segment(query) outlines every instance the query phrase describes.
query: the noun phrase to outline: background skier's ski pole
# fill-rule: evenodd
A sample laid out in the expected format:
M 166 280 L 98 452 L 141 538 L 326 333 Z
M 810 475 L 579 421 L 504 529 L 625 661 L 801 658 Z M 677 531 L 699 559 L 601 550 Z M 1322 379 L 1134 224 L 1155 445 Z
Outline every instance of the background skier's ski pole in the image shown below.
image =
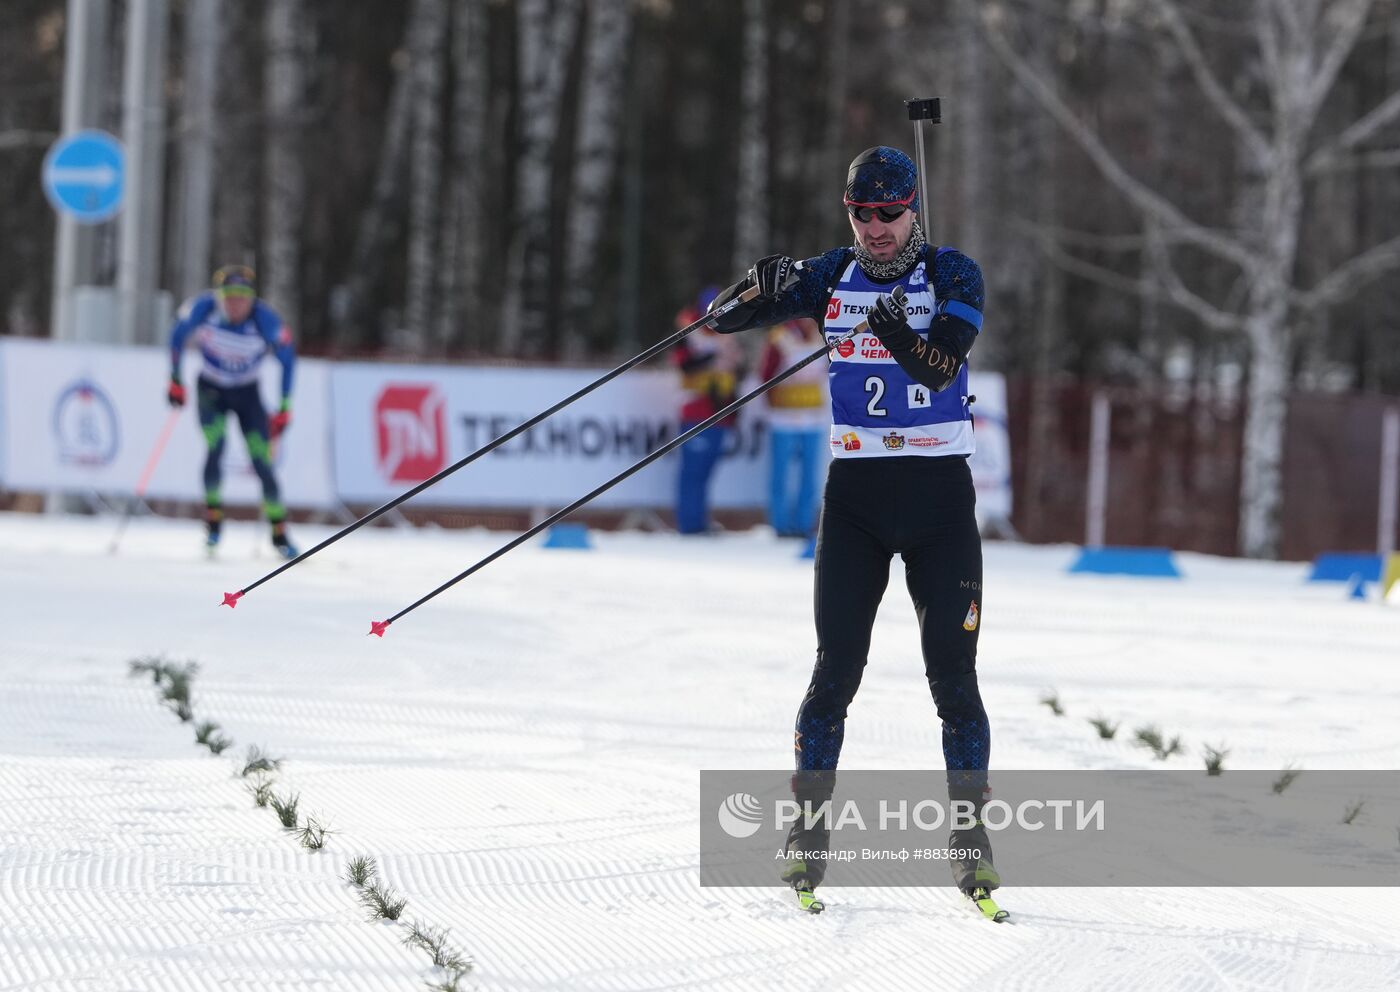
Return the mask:
M 181 412 L 180 407 L 171 410 L 144 467 L 133 492 L 133 497 L 126 506 L 108 551 L 112 554 L 116 553 L 135 506 L 143 496 L 156 467 L 168 443 Z
M 752 400 L 828 353 L 834 347 L 868 330 L 868 322 L 862 321 L 848 331 L 819 348 L 790 367 L 646 456 L 627 469 L 569 505 L 558 511 L 410 605 L 384 621 L 371 621 L 370 634 L 382 637 L 388 626 L 475 572 L 501 557 L 554 523 L 570 514 L 656 460 L 736 411 Z M 904 300 L 904 290 L 897 286 L 893 295 L 901 304 Z
M 666 350 L 703 325 L 739 306 L 756 298 L 759 290 L 753 287 L 662 340 L 540 413 L 500 436 L 419 484 L 375 509 L 236 592 L 224 594 L 223 604 L 234 608 L 242 596 L 327 547 L 515 437 L 628 370 Z

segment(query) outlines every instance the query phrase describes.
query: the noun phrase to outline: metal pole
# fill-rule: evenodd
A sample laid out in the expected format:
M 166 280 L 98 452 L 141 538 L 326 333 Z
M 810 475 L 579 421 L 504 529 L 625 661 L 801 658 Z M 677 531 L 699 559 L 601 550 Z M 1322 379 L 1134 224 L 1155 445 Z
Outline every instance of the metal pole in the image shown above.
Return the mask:
M 97 124 L 100 87 L 94 84 L 94 76 L 100 77 L 105 61 L 102 56 L 106 32 L 106 8 L 103 0 L 67 0 L 63 97 L 61 129 L 65 136 Z M 78 223 L 68 212 L 60 212 L 57 223 L 50 334 L 53 338 L 71 340 L 77 336 L 73 324 L 72 297 L 75 286 L 92 278 L 93 231 Z
M 146 147 L 143 108 L 145 66 L 149 39 L 147 33 L 149 0 L 129 0 L 123 78 L 123 137 L 125 148 L 127 181 L 119 229 L 118 289 L 119 323 L 118 340 L 126 344 L 134 344 L 139 310 L 139 296 L 144 277 L 142 270 L 142 214 L 146 207 L 144 176 L 148 151 Z
M 1104 546 L 1106 527 L 1106 513 L 1111 409 L 1107 394 L 1101 391 L 1094 393 L 1092 406 L 1087 492 L 1085 547 L 1100 548 Z
M 127 158 L 128 187 L 120 224 L 118 281 L 121 343 L 141 343 L 155 338 L 151 305 L 157 280 L 158 242 L 162 232 L 160 187 L 163 168 L 164 112 L 163 85 L 166 0 L 130 0 L 123 88 L 123 136 Z
M 929 207 L 926 158 L 924 136 L 924 126 L 922 121 L 915 121 L 914 126 L 916 142 L 916 158 L 920 188 L 920 205 L 919 212 L 922 218 L 926 218 Z
M 1378 553 L 1383 559 L 1396 549 L 1397 499 L 1400 495 L 1400 408 L 1392 407 L 1385 411 L 1383 418 L 1380 475 L 1380 492 L 1377 547 Z
M 937 98 L 922 98 L 905 101 L 909 119 L 914 123 L 916 150 L 916 163 L 919 176 L 920 192 L 920 207 L 918 213 L 926 235 L 929 233 L 928 217 L 931 210 L 931 202 L 929 198 L 928 172 L 926 161 L 924 131 L 926 126 L 941 122 L 941 101 Z

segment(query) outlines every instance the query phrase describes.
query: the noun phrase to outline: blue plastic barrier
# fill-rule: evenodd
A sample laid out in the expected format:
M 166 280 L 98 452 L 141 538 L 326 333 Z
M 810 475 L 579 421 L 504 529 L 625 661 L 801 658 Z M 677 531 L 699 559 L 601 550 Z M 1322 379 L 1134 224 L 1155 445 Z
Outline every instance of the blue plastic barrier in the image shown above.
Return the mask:
M 592 548 L 592 544 L 589 531 L 586 525 L 578 523 L 557 523 L 548 529 L 543 546 L 547 548 L 581 550 L 588 550 Z
M 1347 594 L 1349 599 L 1361 601 L 1367 601 L 1368 597 L 1367 586 L 1366 580 L 1357 572 L 1349 579 Z
M 1327 581 L 1349 582 L 1354 575 L 1360 575 L 1364 581 L 1380 583 L 1382 564 L 1381 556 L 1373 554 L 1330 552 L 1318 555 L 1314 561 L 1312 571 L 1308 578 L 1309 582 Z
M 1072 573 L 1083 573 L 1162 578 L 1180 578 L 1181 574 L 1175 563 L 1172 550 L 1166 548 L 1146 547 L 1102 547 L 1082 549 L 1078 558 L 1068 570 Z

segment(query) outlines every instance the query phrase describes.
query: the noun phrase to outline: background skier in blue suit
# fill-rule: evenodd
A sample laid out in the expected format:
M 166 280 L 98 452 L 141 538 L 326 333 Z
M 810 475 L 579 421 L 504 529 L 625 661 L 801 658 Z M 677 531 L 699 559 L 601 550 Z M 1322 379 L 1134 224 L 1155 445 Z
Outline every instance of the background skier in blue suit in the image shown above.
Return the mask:
M 255 273 L 247 266 L 231 265 L 219 269 L 213 276 L 212 289 L 184 303 L 170 335 L 172 368 L 167 400 L 173 406 L 182 407 L 187 399 L 181 376 L 181 357 L 189 338 L 196 337 L 204 362 L 196 383 L 197 408 L 208 451 L 203 472 L 206 507 L 207 546 L 212 552 L 220 540 L 223 509 L 221 492 L 222 462 L 228 414 L 236 415 L 253 467 L 262 483 L 264 512 L 271 526 L 272 543 L 283 556 L 290 558 L 297 554 L 286 533 L 286 512 L 272 465 L 272 444 L 289 425 L 295 355 L 290 332 L 278 314 L 256 295 Z M 260 362 L 271 351 L 282 365 L 281 399 L 277 410 L 270 418 L 259 394 L 258 379 Z

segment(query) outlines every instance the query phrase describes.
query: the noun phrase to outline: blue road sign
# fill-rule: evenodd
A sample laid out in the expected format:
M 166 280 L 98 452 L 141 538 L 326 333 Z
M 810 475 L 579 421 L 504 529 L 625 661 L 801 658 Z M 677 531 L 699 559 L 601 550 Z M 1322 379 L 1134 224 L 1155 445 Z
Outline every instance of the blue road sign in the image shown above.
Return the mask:
M 113 217 L 120 209 L 124 184 L 124 150 L 119 140 L 106 132 L 98 130 L 84 130 L 60 139 L 51 146 L 45 158 L 42 174 L 42 182 L 46 194 L 56 210 L 68 213 L 81 223 L 98 223 Z

